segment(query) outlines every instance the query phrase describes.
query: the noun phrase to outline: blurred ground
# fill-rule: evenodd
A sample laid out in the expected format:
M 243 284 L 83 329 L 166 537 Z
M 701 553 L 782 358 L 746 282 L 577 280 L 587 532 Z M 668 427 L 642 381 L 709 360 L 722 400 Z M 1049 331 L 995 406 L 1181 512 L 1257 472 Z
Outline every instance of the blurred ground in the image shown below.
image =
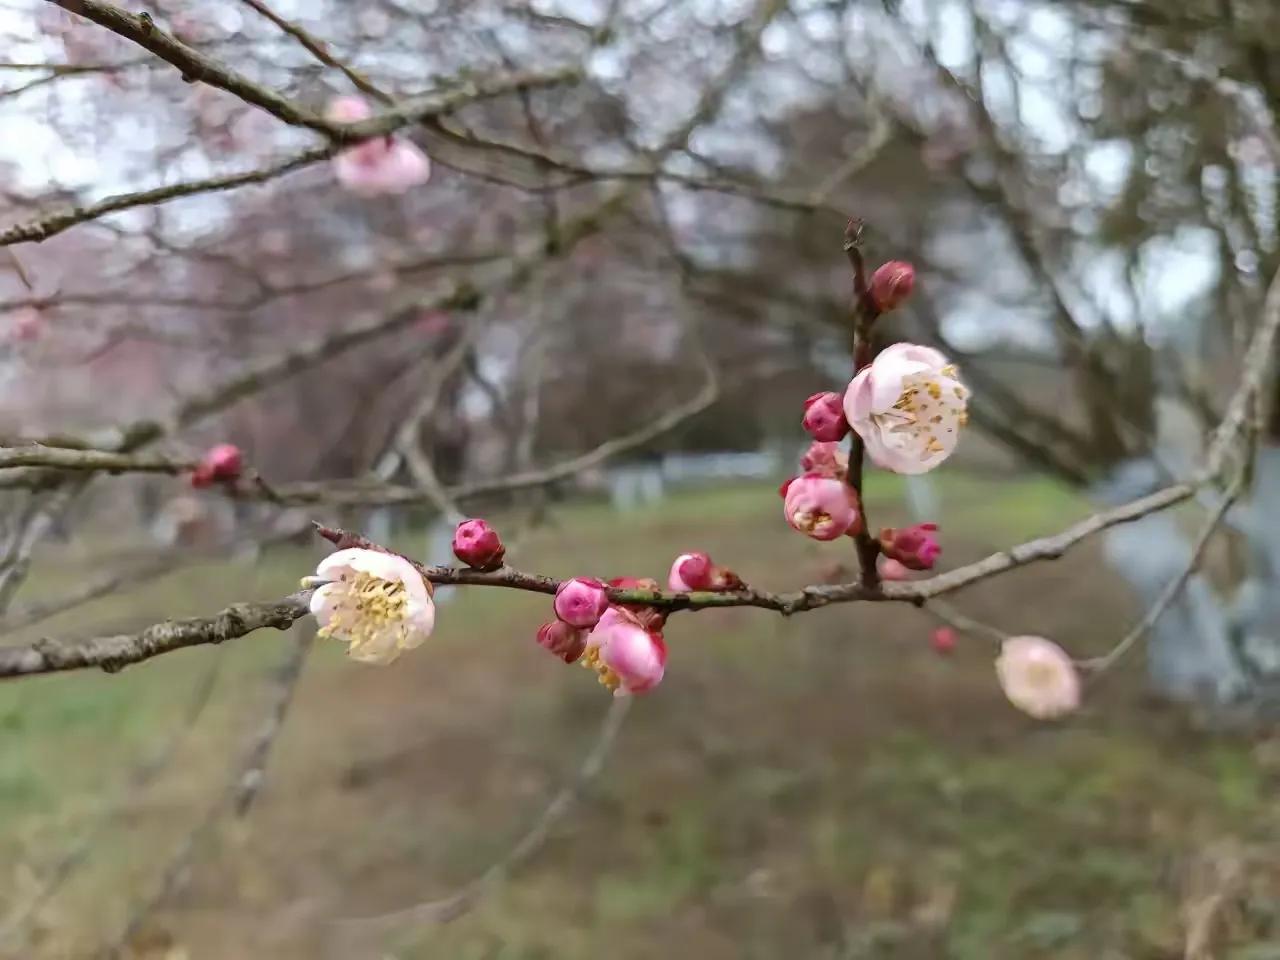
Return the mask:
M 331 920 L 389 911 L 450 893 L 508 850 L 578 764 L 610 703 L 590 677 L 543 654 L 532 639 L 550 604 L 537 596 L 476 588 L 442 609 L 438 638 L 387 670 L 348 663 L 333 643 L 314 650 L 258 802 L 245 820 L 223 825 L 196 858 L 186 888 L 149 926 L 140 956 L 195 960 L 322 957 L 515 958 L 1016 958 L 1280 958 L 1280 879 L 1269 849 L 1279 829 L 1280 741 L 1204 733 L 1178 712 L 1143 701 L 1137 663 L 1092 691 L 1084 714 L 1063 725 L 1035 725 L 1004 704 L 993 680 L 989 644 L 968 638 L 950 659 L 930 653 L 928 616 L 908 608 L 852 605 L 783 620 L 761 611 L 725 610 L 672 618 L 667 682 L 636 704 L 600 780 L 532 862 L 461 920 L 365 941 L 348 937 Z M 81 957 L 116 932 L 219 792 L 262 711 L 270 666 L 288 654 L 289 638 L 262 632 L 223 648 L 188 651 L 114 675 L 65 676 L 0 685 L 0 924 L 119 790 L 131 769 L 176 730 L 209 665 L 220 664 L 214 700 L 161 776 L 94 846 L 91 858 L 40 914 L 34 941 L 0 957 Z M 679 549 L 704 548 L 762 587 L 785 588 L 813 578 L 838 549 L 788 535 L 772 491 L 755 489 L 685 495 L 656 511 L 619 518 L 600 506 L 563 510 L 519 547 L 516 564 L 550 573 L 661 574 Z M 1048 634 L 1079 655 L 1106 648 L 1136 612 L 1090 542 L 1065 558 L 976 588 L 957 605 L 1008 630 Z M 290 591 L 321 550 L 278 550 L 257 566 L 197 567 L 9 638 L 98 632 Z M 943 488 L 947 566 L 1061 525 L 1082 508 L 1052 486 L 950 477 Z M 897 488 L 874 487 L 870 506 L 877 523 L 892 521 Z M 56 561 L 36 581 L 37 592 L 55 593 L 76 568 Z M 1210 952 L 1188 952 L 1188 937 L 1204 939 Z

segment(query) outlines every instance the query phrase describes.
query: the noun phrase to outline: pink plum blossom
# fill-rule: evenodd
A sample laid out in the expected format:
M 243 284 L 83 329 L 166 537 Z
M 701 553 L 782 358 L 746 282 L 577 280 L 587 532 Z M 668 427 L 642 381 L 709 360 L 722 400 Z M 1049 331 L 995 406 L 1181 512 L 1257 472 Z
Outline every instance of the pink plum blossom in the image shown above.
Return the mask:
M 879 538 L 882 551 L 885 556 L 898 561 L 911 570 L 931 570 L 942 550 L 937 537 L 937 523 L 921 523 L 898 529 L 888 528 L 882 530 Z
M 573 626 L 587 628 L 594 627 L 609 606 L 609 600 L 603 582 L 590 578 L 573 578 L 560 584 L 556 591 L 554 605 L 555 613 L 559 619 Z
M 336 178 L 345 189 L 360 196 L 395 195 L 426 182 L 430 176 L 430 162 L 426 154 L 410 141 L 388 135 L 365 141 L 342 151 L 332 161 Z M 372 114 L 369 106 L 360 97 L 344 96 L 331 101 L 326 117 L 335 122 L 352 123 L 366 119 Z
M 806 432 L 818 442 L 832 442 L 841 440 L 849 431 L 849 425 L 844 414 L 841 395 L 833 392 L 825 392 L 812 395 L 806 401 L 802 425 Z
M 997 676 L 1002 690 L 1013 706 L 1038 719 L 1056 719 L 1074 711 L 1080 705 L 1081 689 L 1079 676 L 1069 655 L 1057 644 L 1039 636 L 1015 636 L 1005 640 L 996 663 Z
M 661 633 L 645 628 L 635 614 L 619 607 L 609 607 L 588 636 L 582 662 L 597 671 L 601 683 L 613 691 L 616 696 L 644 693 L 659 684 L 664 677 L 667 652 Z
M 421 645 L 434 629 L 435 608 L 427 582 L 409 561 L 397 555 L 368 549 L 350 548 L 335 552 L 320 562 L 315 578 L 326 582 L 316 588 L 310 600 L 310 610 L 320 624 L 319 635 L 347 641 L 349 657 L 358 661 L 377 664 L 389 664 L 403 652 Z
M 955 449 L 961 428 L 967 423 L 968 389 L 959 381 L 956 369 L 937 349 L 900 342 L 885 349 L 853 378 L 844 396 L 844 410 L 851 425 L 864 442 L 868 454 L 877 465 L 901 474 L 925 473 L 942 463 Z
M 784 515 L 789 525 L 808 536 L 821 541 L 834 540 L 849 532 L 860 519 L 855 493 L 842 480 L 811 474 L 807 474 L 793 479 L 786 488 L 784 500 Z

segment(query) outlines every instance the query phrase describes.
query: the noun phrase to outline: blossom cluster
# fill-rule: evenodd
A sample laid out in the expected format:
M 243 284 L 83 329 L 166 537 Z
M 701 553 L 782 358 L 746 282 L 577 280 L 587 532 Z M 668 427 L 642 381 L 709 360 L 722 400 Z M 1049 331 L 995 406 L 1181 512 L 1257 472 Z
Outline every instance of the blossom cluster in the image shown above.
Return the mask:
M 813 441 L 800 460 L 802 473 L 781 484 L 785 521 L 794 529 L 819 542 L 855 537 L 863 563 L 875 560 L 876 570 L 867 581 L 904 579 L 935 567 L 942 551 L 937 523 L 924 522 L 871 534 L 860 494 L 863 456 L 880 468 L 911 476 L 934 469 L 954 452 L 967 417 L 968 392 L 955 366 L 937 349 L 901 341 L 871 356 L 869 350 L 842 392 L 816 393 L 805 401 L 801 424 Z M 562 662 L 581 664 L 616 696 L 649 693 L 665 677 L 668 652 L 664 632 L 672 598 L 659 605 L 634 600 L 634 592 L 659 592 L 659 582 L 649 578 L 574 576 L 555 585 L 551 619 L 537 628 L 537 643 Z M 370 663 L 388 663 L 424 641 L 436 623 L 428 573 L 404 558 L 378 549 L 341 549 L 321 563 L 310 583 L 317 585 L 310 604 L 324 634 L 346 641 L 351 658 Z M 1000 686 L 1012 705 L 1038 719 L 1055 719 L 1077 709 L 1081 682 L 1068 654 L 1043 637 L 1018 636 L 1005 639 L 995 666 Z M 694 603 L 698 593 L 747 589 L 741 578 L 700 551 L 677 555 L 668 572 L 666 588 Z M 468 568 L 502 583 L 506 549 L 497 531 L 481 518 L 459 522 L 452 543 L 455 557 Z M 914 275 L 911 265 L 895 261 L 878 269 L 866 290 L 876 317 L 900 305 L 912 291 Z M 192 475 L 193 484 L 236 479 L 241 470 L 239 450 L 226 444 L 211 449 Z M 945 656 L 956 649 L 956 630 L 942 627 L 931 636 L 932 649 Z M 363 114 L 349 103 L 339 119 L 358 119 Z M 370 143 L 352 149 L 370 151 L 359 163 L 374 162 Z M 378 150 L 397 149 L 378 141 Z

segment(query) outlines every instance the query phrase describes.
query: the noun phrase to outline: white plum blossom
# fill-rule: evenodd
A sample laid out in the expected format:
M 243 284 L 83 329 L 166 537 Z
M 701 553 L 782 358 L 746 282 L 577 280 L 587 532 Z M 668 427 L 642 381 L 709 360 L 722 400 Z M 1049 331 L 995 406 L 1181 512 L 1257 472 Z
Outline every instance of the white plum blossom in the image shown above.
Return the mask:
M 897 343 L 885 349 L 853 378 L 846 391 L 843 404 L 846 418 L 865 444 L 866 451 L 877 465 L 901 474 L 922 474 L 941 464 L 955 449 L 961 428 L 967 423 L 968 389 L 959 381 L 956 369 L 938 350 L 910 343 Z
M 1073 711 L 1079 706 L 1081 693 L 1079 675 L 1069 655 L 1056 643 L 1038 636 L 1015 636 L 1005 640 L 996 663 L 997 676 L 1004 694 L 1015 707 L 1038 719 L 1056 719 Z
M 358 661 L 379 664 L 392 663 L 402 652 L 420 646 L 432 632 L 435 619 L 435 606 L 425 579 L 409 561 L 397 555 L 367 549 L 351 548 L 337 551 L 320 562 L 315 578 L 326 582 L 315 589 L 310 602 L 310 610 L 320 624 L 319 635 L 348 642 L 348 656 Z

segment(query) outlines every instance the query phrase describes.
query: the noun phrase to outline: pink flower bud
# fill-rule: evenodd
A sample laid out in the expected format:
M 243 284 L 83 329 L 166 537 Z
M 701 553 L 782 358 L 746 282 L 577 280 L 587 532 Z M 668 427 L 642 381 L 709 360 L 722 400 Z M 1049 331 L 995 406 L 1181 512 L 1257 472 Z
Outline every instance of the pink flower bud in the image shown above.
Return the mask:
M 214 478 L 212 468 L 207 464 L 202 462 L 193 469 L 190 475 L 189 480 L 191 486 L 196 489 L 202 489 L 210 487 L 214 483 Z
M 734 572 L 727 568 L 716 565 L 712 567 L 710 591 L 729 591 L 746 589 L 746 583 Z
M 870 293 L 877 307 L 882 313 L 891 311 L 907 300 L 913 290 L 915 279 L 914 267 L 910 263 L 903 261 L 889 261 L 881 266 L 873 273 L 870 283 Z
M 813 395 L 806 400 L 802 425 L 806 432 L 816 440 L 823 442 L 833 442 L 841 440 L 849 431 L 850 427 L 844 415 L 842 395 L 832 392 L 825 392 Z
M 881 580 L 886 581 L 901 581 L 910 579 L 910 571 L 899 561 L 881 556 L 877 562 L 877 571 Z
M 660 632 L 645 628 L 631 612 L 611 606 L 588 636 L 583 662 L 597 670 L 601 682 L 619 695 L 644 693 L 659 684 L 664 676 L 667 651 Z
M 812 474 L 793 479 L 786 491 L 784 502 L 784 517 L 794 529 L 817 540 L 828 541 L 836 539 L 850 531 L 860 519 L 855 493 L 842 481 Z
M 451 546 L 457 558 L 471 568 L 480 571 L 492 571 L 502 566 L 505 555 L 505 549 L 497 532 L 481 519 L 471 519 L 458 523 Z
M 828 442 L 814 441 L 802 457 L 801 468 L 806 472 L 841 479 L 846 476 L 848 465 L 848 457 L 837 442 Z
M 537 642 L 544 648 L 567 663 L 576 662 L 582 655 L 585 648 L 588 630 L 576 627 L 558 619 L 541 625 L 537 634 Z
M 930 640 L 932 650 L 941 655 L 949 655 L 955 650 L 957 639 L 956 633 L 952 628 L 943 626 L 937 628 L 932 632 Z
M 243 457 L 239 448 L 232 444 L 223 443 L 215 446 L 206 452 L 202 460 L 202 465 L 206 466 L 210 472 L 212 479 L 222 481 L 231 481 L 239 478 L 243 468 Z
M 589 578 L 573 578 L 560 584 L 556 592 L 554 603 L 555 613 L 559 619 L 573 626 L 587 628 L 594 627 L 609 606 L 609 600 L 604 586 L 600 581 Z
M 701 591 L 712 589 L 713 573 L 714 568 L 710 557 L 706 553 L 696 552 L 679 555 L 674 562 L 669 573 L 668 585 L 670 590 L 678 592 Z
M 937 525 L 933 523 L 922 523 L 899 529 L 886 528 L 881 531 L 880 543 L 883 554 L 887 557 L 900 562 L 910 570 L 931 570 L 942 550 L 937 537 Z

